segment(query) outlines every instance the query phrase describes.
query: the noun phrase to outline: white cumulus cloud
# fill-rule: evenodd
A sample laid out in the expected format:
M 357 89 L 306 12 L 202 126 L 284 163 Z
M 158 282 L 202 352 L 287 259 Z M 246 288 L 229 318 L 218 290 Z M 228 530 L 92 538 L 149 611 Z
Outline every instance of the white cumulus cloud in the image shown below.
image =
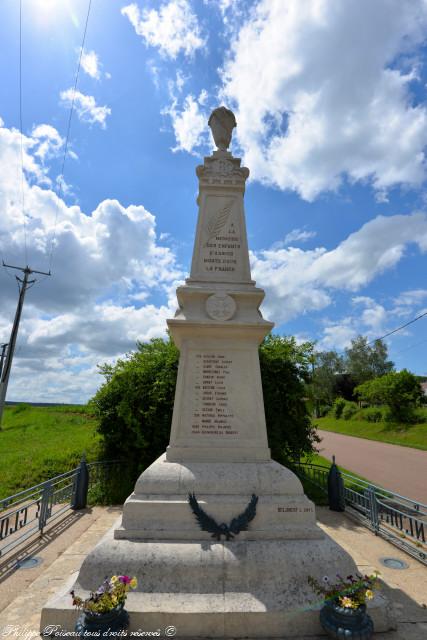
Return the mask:
M 98 80 L 100 79 L 101 75 L 100 63 L 99 58 L 95 51 L 92 50 L 87 52 L 83 51 L 81 58 L 81 66 L 84 72 L 88 74 L 91 77 Z
M 427 22 L 427 3 L 421 0 L 348 0 L 341 2 L 330 0 L 259 0 L 248 19 L 236 29 L 230 52 L 222 69 L 223 99 L 235 109 L 238 124 L 236 135 L 243 151 L 245 164 L 250 167 L 252 177 L 265 183 L 298 192 L 302 198 L 311 201 L 322 192 L 337 190 L 345 180 L 370 182 L 380 198 L 385 199 L 388 188 L 398 185 L 418 186 L 426 176 L 424 148 L 427 142 L 427 109 L 423 103 L 417 103 L 410 85 L 418 80 L 416 54 L 424 39 Z M 411 56 L 415 61 L 410 67 Z
M 63 146 L 64 141 L 56 129 L 50 125 L 43 124 L 34 127 L 31 133 L 31 137 L 33 141 L 37 141 L 38 145 L 35 151 L 34 155 L 43 161 L 57 155 Z
M 206 44 L 200 28 L 196 14 L 192 11 L 190 2 L 186 0 L 173 0 L 163 4 L 157 9 L 140 9 L 135 2 L 122 8 L 121 13 L 128 18 L 138 35 L 142 37 L 147 45 L 158 49 L 162 56 L 174 59 L 182 52 L 185 56 L 190 57 L 199 49 Z
M 408 290 L 400 294 L 395 300 L 396 308 L 400 309 L 402 307 L 406 308 L 410 308 L 418 306 L 424 302 L 427 298 L 427 289 L 417 289 L 415 290 Z
M 279 324 L 306 312 L 324 309 L 331 304 L 334 290 L 355 292 L 367 285 L 376 277 L 395 266 L 403 257 L 408 246 L 416 244 L 421 252 L 427 251 L 427 214 L 420 212 L 410 215 L 378 216 L 347 237 L 335 248 L 328 251 L 322 247 L 304 251 L 295 247 L 274 247 L 263 251 L 253 252 L 251 256 L 253 277 L 266 289 L 267 295 L 264 307 L 267 315 L 274 319 Z M 375 321 L 375 310 L 371 308 L 366 311 L 366 320 L 370 319 L 371 326 Z
M 388 319 L 388 313 L 384 306 L 368 296 L 355 296 L 352 301 L 355 306 L 362 309 L 361 314 L 358 315 L 359 321 L 368 329 L 370 334 L 378 335 L 383 333 Z
M 209 137 L 207 130 L 207 124 L 208 116 L 204 108 L 207 97 L 206 91 L 202 90 L 199 96 L 195 99 L 191 94 L 186 96 L 181 107 L 178 106 L 178 102 L 176 98 L 172 101 L 171 105 L 163 110 L 163 114 L 170 116 L 175 137 L 176 142 L 176 146 L 172 149 L 174 152 L 183 150 L 192 153 L 196 153 L 197 148 L 208 143 Z
M 102 381 L 96 373 L 96 364 L 122 355 L 135 348 L 136 341 L 166 334 L 166 317 L 173 317 L 176 306 L 174 289 L 184 275 L 171 249 L 163 244 L 157 234 L 155 216 L 141 204 L 125 206 L 115 199 L 104 199 L 93 211 L 85 212 L 78 205 L 68 206 L 45 184 L 50 178 L 42 161 L 46 154 L 37 154 L 41 140 L 51 139 L 59 145 L 57 134 L 45 124 L 33 128 L 34 137 L 23 135 L 24 162 L 26 169 L 24 192 L 27 215 L 28 260 L 32 268 L 45 271 L 49 268 L 52 243 L 54 248 L 51 278 L 38 277 L 38 283 L 27 292 L 11 377 L 9 398 L 17 400 L 84 402 L 96 389 Z M 20 133 L 16 130 L 0 126 L 0 252 L 10 264 L 22 264 L 24 255 L 24 221 L 21 207 L 20 180 Z M 3 268 L 0 272 L 0 342 L 8 342 L 17 299 L 16 284 Z
M 317 235 L 317 232 L 304 229 L 295 228 L 288 233 L 285 237 L 283 243 L 286 245 L 297 242 L 303 243 L 313 238 Z
M 354 318 L 344 318 L 342 321 L 329 323 L 324 328 L 322 338 L 317 342 L 316 347 L 317 351 L 330 350 L 337 350 L 341 351 L 350 346 L 352 340 L 356 338 L 362 331 L 355 325 Z
M 92 124 L 99 124 L 104 130 L 106 127 L 106 119 L 111 113 L 111 109 L 107 106 L 101 106 L 97 105 L 94 96 L 86 95 L 77 90 L 75 91 L 71 88 L 61 92 L 60 96 L 62 104 L 68 108 L 70 107 L 74 98 L 74 108 L 80 120 Z

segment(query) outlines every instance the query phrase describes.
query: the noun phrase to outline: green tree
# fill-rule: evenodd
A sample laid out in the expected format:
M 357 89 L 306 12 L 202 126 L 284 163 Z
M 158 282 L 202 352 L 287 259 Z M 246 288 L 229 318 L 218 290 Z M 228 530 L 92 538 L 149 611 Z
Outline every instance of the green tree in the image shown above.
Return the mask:
M 422 401 L 423 393 L 421 386 L 415 375 L 405 369 L 399 372 L 391 372 L 383 376 L 367 381 L 355 388 L 355 392 L 360 399 L 372 404 L 385 404 L 389 409 L 388 420 L 399 423 L 410 423 L 416 421 L 417 417 L 416 410 Z
M 137 351 L 118 361 L 115 366 L 107 365 L 100 366 L 100 371 L 105 377 L 105 381 L 91 401 L 99 420 L 98 430 L 103 437 L 104 455 L 108 458 L 123 457 L 135 472 L 145 468 L 164 451 L 168 443 L 171 421 L 179 356 L 179 352 L 172 340 L 154 339 L 147 343 L 137 343 Z
M 351 347 L 347 348 L 345 354 L 345 365 L 346 371 L 351 377 L 356 385 L 359 385 L 378 376 L 382 376 L 394 370 L 394 365 L 392 361 L 388 360 L 388 352 L 387 345 L 381 340 L 376 340 L 372 346 L 370 346 L 366 337 L 359 336 L 351 341 Z
M 279 462 L 284 463 L 289 460 L 298 459 L 304 454 L 312 453 L 319 439 L 311 422 L 306 402 L 306 385 L 309 381 L 311 376 L 311 365 L 313 350 L 313 344 L 309 342 L 298 345 L 293 337 L 282 337 L 275 335 L 268 335 L 259 348 L 261 372 L 268 438 L 273 458 Z
M 337 376 L 343 373 L 344 369 L 344 365 L 342 357 L 335 351 L 326 351 L 322 352 L 315 352 L 313 356 L 313 361 L 311 382 L 312 384 L 311 388 L 314 400 L 316 405 L 321 404 L 332 405 L 337 393 Z
M 179 356 L 179 352 L 171 340 L 154 339 L 147 343 L 137 343 L 137 351 L 118 361 L 115 366 L 105 365 L 99 368 L 106 379 L 90 403 L 100 421 L 98 429 L 103 438 L 105 456 L 111 458 L 125 458 L 135 475 L 149 465 L 165 450 L 169 440 Z M 269 443 L 274 458 L 279 461 L 299 457 L 302 453 L 311 453 L 318 439 L 310 421 L 304 398 L 306 381 L 309 375 L 309 367 L 312 344 L 297 345 L 295 339 L 269 335 L 260 347 L 260 359 Z

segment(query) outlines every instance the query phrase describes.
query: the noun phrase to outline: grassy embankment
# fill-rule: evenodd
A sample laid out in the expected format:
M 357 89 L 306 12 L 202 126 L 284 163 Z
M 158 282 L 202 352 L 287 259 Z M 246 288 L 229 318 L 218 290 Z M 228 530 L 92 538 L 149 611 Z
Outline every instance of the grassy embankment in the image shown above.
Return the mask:
M 0 484 L 0 499 L 34 485 L 77 466 L 84 450 L 89 461 L 97 459 L 99 448 L 99 437 L 95 430 L 96 421 L 85 406 L 69 406 L 35 407 L 24 404 L 6 406 L 0 436 L 0 459 L 1 463 Z
M 89 461 L 97 459 L 100 447 L 100 440 L 96 430 L 96 420 L 85 406 L 70 406 L 34 407 L 24 404 L 6 406 L 3 422 L 3 429 L 0 433 L 0 456 L 2 471 L 0 475 L 0 499 L 8 496 L 77 466 L 84 450 Z M 304 486 L 310 498 L 318 504 L 327 504 L 327 500 L 321 491 L 308 482 L 303 482 Z M 331 462 L 318 454 L 309 459 L 314 464 L 329 467 Z M 348 470 L 339 467 L 343 472 Z
M 354 419 L 346 420 L 342 418 L 339 419 L 329 416 L 314 420 L 319 429 L 383 442 L 425 450 L 427 450 L 427 422 L 425 423 L 410 425 L 398 425 L 382 421 L 375 423 L 360 419 Z

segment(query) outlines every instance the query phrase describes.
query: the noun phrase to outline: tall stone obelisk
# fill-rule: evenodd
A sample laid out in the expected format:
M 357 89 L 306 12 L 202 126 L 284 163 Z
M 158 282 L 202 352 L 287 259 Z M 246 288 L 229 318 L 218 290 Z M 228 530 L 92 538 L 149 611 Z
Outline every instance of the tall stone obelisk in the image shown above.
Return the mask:
M 179 308 L 174 319 L 168 321 L 169 329 L 180 351 L 180 359 L 170 443 L 167 452 L 167 461 L 197 460 L 202 461 L 265 461 L 270 459 L 266 431 L 258 352 L 258 345 L 274 325 L 264 320 L 259 310 L 264 294 L 251 279 L 243 200 L 249 170 L 227 151 L 235 121 L 233 113 L 222 106 L 212 113 L 209 122 L 218 149 L 197 168 L 199 183 L 199 212 L 190 277 L 177 291 Z
M 217 148 L 197 169 L 199 181 L 199 212 L 190 278 L 177 291 L 179 307 L 174 319 L 168 321 L 169 330 L 181 352 L 170 441 L 167 452 L 142 473 L 125 504 L 121 520 L 85 559 L 78 575 L 43 610 L 41 627 L 60 624 L 64 630 L 72 630 L 75 618 L 68 593 L 72 585 L 78 593 L 93 590 L 107 576 L 118 572 L 138 576 L 138 592 L 129 594 L 126 606 L 133 629 L 172 635 L 164 630 L 176 627 L 178 638 L 268 638 L 318 634 L 321 630 L 307 578 L 339 573 L 347 575 L 357 570 L 351 557 L 316 526 L 314 506 L 307 498 L 296 475 L 271 459 L 268 447 L 258 353 L 258 346 L 273 325 L 262 318 L 259 308 L 265 294 L 251 279 L 243 203 L 246 180 L 250 172 L 228 150 L 235 121 L 233 113 L 223 107 L 213 111 L 209 121 Z M 218 540 L 197 521 L 189 503 L 189 494 L 195 495 L 200 507 L 225 531 L 232 521 L 245 513 L 253 495 L 257 498 L 256 515 L 242 531 Z M 384 605 L 378 602 L 371 608 L 378 632 L 390 628 Z

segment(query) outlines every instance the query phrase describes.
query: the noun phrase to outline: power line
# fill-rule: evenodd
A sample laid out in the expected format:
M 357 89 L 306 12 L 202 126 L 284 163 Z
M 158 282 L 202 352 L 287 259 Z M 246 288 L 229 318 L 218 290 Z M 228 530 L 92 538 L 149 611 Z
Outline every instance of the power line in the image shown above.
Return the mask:
M 16 277 L 19 291 L 18 304 L 12 329 L 10 341 L 1 345 L 0 368 L 0 429 L 9 378 L 24 301 L 26 291 L 34 285 L 37 279 L 29 280 L 29 276 L 34 273 L 47 277 L 51 275 L 51 269 L 56 232 L 59 204 L 56 208 L 53 234 L 49 259 L 49 272 L 44 272 L 33 270 L 28 266 L 27 235 L 25 211 L 23 134 L 22 99 L 22 0 L 20 0 L 19 9 L 19 108 L 20 132 L 21 180 L 22 208 L 24 227 L 25 261 L 26 267 L 18 267 L 6 264 L 3 259 L 3 264 L 9 276 L 8 268 L 19 270 L 25 274 L 23 279 Z M 57 192 L 58 199 L 62 199 L 64 170 L 69 144 L 72 117 L 78 80 L 84 48 L 92 0 L 89 0 L 83 36 L 74 84 L 73 93 L 68 122 L 60 175 Z
M 69 114 L 64 151 L 61 167 L 61 172 L 59 177 L 57 195 L 59 199 L 62 199 L 63 191 L 65 162 L 67 157 L 71 127 L 72 118 L 79 75 L 81 66 L 81 62 L 84 49 L 89 19 L 91 8 L 92 0 L 89 0 L 82 42 L 80 49 L 79 59 L 75 76 L 72 99 Z M 49 273 L 51 273 L 53 257 L 54 245 L 56 238 L 57 218 L 58 220 L 59 202 L 56 208 L 53 234 L 51 242 L 51 246 L 49 260 Z
M 415 318 L 395 329 L 385 334 L 379 338 L 377 338 L 369 342 L 368 345 L 372 344 L 378 340 L 382 340 L 387 337 L 395 333 L 412 324 L 423 317 L 427 316 L 427 311 L 426 311 L 421 314 Z
M 19 110 L 20 134 L 21 186 L 21 198 L 24 232 L 25 263 L 28 264 L 27 230 L 27 224 L 25 210 L 25 186 L 24 163 L 23 136 L 23 103 L 22 80 L 22 0 L 19 3 Z M 68 120 L 64 150 L 61 166 L 61 172 L 58 180 L 57 195 L 58 199 L 62 199 L 63 193 L 65 163 L 68 151 L 71 128 L 72 115 L 74 110 L 75 98 L 85 43 L 92 2 L 92 0 L 88 0 L 88 6 L 77 68 L 74 81 L 73 93 Z M 49 273 L 51 272 L 58 216 L 59 206 L 58 202 L 55 212 L 54 224 L 49 255 Z M 6 267 L 6 272 L 10 275 L 7 269 Z
M 394 354 L 397 356 L 411 349 L 427 342 L 427 338 L 423 340 L 418 342 L 414 344 L 410 345 Z
M 21 202 L 23 219 L 24 233 L 24 239 L 25 261 L 28 265 L 27 233 L 25 206 L 24 168 L 23 137 L 23 131 L 22 84 L 22 0 L 20 0 L 19 5 L 19 84 L 19 116 L 20 138 L 20 163 L 21 167 L 20 174 Z M 1 250 L 1 256 L 7 275 L 13 279 L 15 279 L 4 264 L 4 257 L 3 250 Z
M 28 264 L 27 242 L 27 233 L 26 222 L 25 205 L 24 182 L 24 171 L 23 148 L 23 120 L 22 111 L 23 113 L 22 104 L 22 0 L 20 0 L 19 9 L 19 108 L 20 130 L 20 147 L 21 169 L 21 191 L 22 209 L 24 229 L 25 262 Z

